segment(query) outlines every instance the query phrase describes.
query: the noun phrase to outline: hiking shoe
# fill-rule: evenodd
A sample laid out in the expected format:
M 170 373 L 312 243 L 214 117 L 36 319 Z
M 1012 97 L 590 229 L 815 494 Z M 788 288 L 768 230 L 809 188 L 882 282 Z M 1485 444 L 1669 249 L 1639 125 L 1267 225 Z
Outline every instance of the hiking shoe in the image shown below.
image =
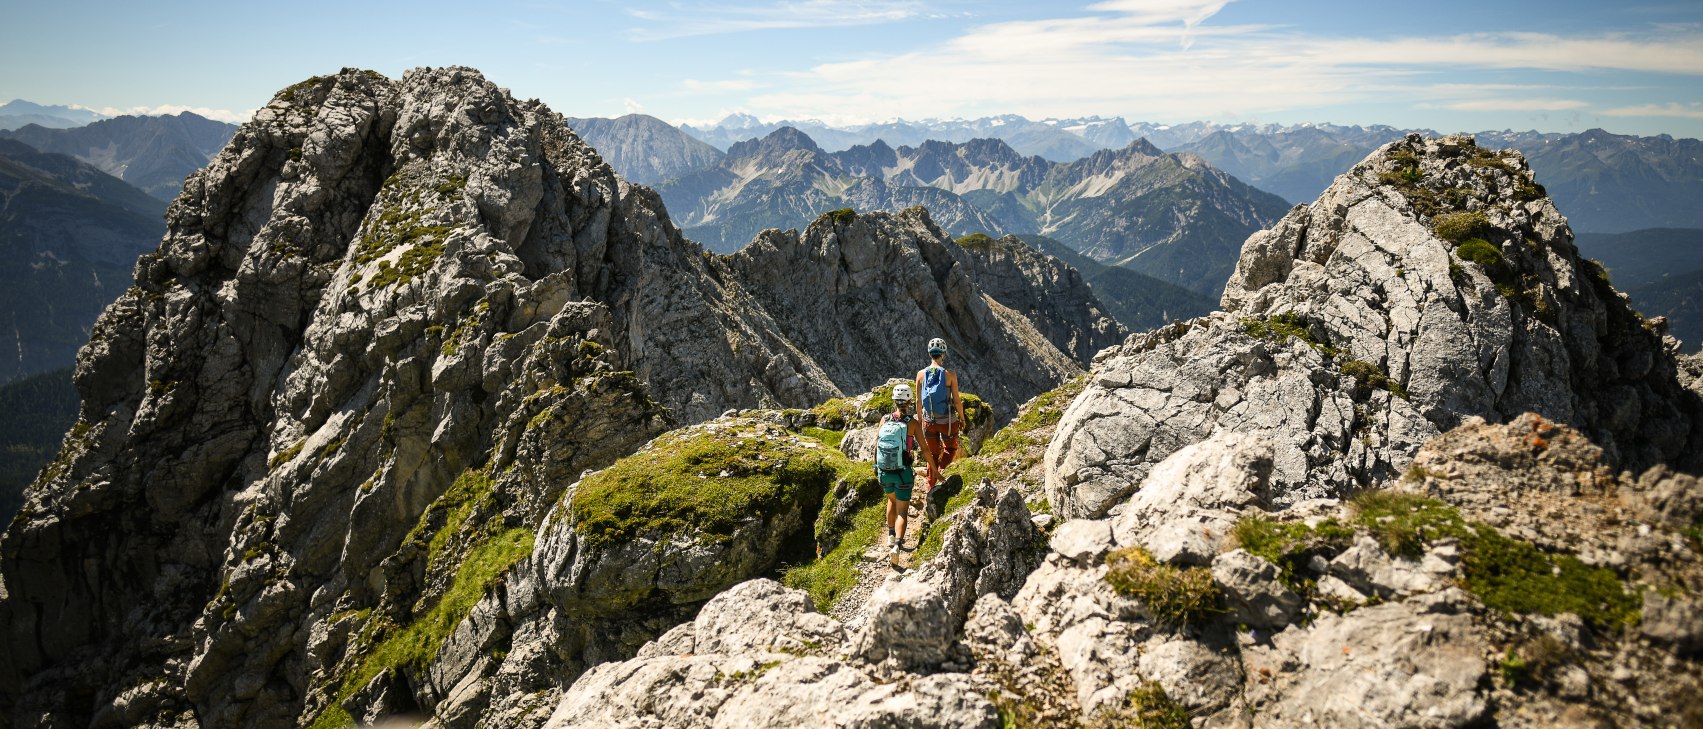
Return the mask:
M 898 555 L 901 550 L 901 542 L 897 540 L 893 540 L 890 549 L 890 553 L 894 555 Z

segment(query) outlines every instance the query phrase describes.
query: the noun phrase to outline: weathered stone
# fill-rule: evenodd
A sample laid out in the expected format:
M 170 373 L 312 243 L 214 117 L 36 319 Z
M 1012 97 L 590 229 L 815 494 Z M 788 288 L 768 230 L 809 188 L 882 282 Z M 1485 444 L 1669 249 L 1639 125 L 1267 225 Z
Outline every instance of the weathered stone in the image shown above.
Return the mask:
M 1280 628 L 1290 623 L 1301 606 L 1301 599 L 1278 580 L 1280 572 L 1277 566 L 1240 548 L 1218 556 L 1211 565 L 1214 581 L 1221 587 L 1230 611 L 1228 620 L 1258 628 Z
M 1264 504 L 1263 496 L 1272 464 L 1270 443 L 1261 437 L 1237 433 L 1225 433 L 1182 449 L 1154 469 L 1112 524 L 1117 543 L 1127 546 L 1141 545 L 1162 562 L 1206 565 L 1219 551 L 1243 509 Z
M 1110 521 L 1104 520 L 1077 519 L 1062 523 L 1050 538 L 1049 545 L 1054 552 L 1068 559 L 1085 564 L 1096 562 L 1115 546 Z
M 1466 727 L 1481 721 L 1489 707 L 1480 686 L 1487 668 L 1483 657 L 1487 646 L 1483 633 L 1468 616 L 1431 613 L 1402 602 L 1361 608 L 1342 616 L 1325 612 L 1308 629 L 1278 632 L 1270 650 L 1260 649 L 1243 656 L 1251 679 L 1246 690 L 1263 726 L 1325 725 L 1347 727 Z

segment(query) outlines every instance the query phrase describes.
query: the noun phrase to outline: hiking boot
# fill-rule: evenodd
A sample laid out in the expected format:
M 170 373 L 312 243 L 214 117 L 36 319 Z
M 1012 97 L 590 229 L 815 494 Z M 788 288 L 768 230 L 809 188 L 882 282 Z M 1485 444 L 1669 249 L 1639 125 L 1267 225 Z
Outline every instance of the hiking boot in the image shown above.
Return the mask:
M 892 540 L 890 549 L 890 553 L 897 556 L 901 550 L 901 540 Z

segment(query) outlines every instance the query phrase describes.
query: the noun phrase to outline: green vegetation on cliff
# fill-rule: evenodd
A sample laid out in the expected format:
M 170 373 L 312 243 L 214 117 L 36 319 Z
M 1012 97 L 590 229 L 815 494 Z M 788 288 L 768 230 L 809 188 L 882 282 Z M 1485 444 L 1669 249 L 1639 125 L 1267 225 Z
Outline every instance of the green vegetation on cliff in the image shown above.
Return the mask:
M 661 536 L 689 532 L 706 541 L 724 540 L 754 514 L 771 513 L 797 499 L 806 488 L 826 492 L 840 473 L 851 470 L 850 462 L 836 451 L 748 420 L 734 420 L 663 435 L 640 451 L 582 480 L 567 505 L 578 531 L 593 545 L 629 540 L 640 535 Z

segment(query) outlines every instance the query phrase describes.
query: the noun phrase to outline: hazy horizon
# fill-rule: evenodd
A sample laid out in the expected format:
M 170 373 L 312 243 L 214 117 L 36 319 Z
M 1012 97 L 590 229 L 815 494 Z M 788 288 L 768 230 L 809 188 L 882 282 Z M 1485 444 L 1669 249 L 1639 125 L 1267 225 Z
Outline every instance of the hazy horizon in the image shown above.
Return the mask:
M 745 2 L 698 7 L 666 2 L 620 3 L 596 0 L 565 9 L 509 0 L 483 4 L 355 5 L 307 2 L 284 14 L 202 2 L 141 5 L 100 1 L 85 5 L 45 4 L 8 8 L 0 39 L 0 99 L 19 98 L 46 105 L 74 105 L 110 114 L 190 112 L 239 123 L 285 85 L 352 65 L 396 77 L 416 66 L 470 65 L 521 98 L 538 98 L 568 117 L 614 117 L 638 111 L 678 124 L 704 125 L 738 111 L 764 119 L 819 120 L 837 127 L 891 120 L 966 119 L 1012 113 L 1032 119 L 1119 116 L 1130 122 L 1379 125 L 1452 131 L 1575 132 L 1597 127 L 1621 134 L 1703 137 L 1703 8 L 1694 3 L 1636 2 L 1606 8 L 1587 2 L 1433 3 L 1395 22 L 1358 4 L 1332 0 L 1295 5 L 1223 0 L 1121 0 L 1061 5 L 943 0 Z

